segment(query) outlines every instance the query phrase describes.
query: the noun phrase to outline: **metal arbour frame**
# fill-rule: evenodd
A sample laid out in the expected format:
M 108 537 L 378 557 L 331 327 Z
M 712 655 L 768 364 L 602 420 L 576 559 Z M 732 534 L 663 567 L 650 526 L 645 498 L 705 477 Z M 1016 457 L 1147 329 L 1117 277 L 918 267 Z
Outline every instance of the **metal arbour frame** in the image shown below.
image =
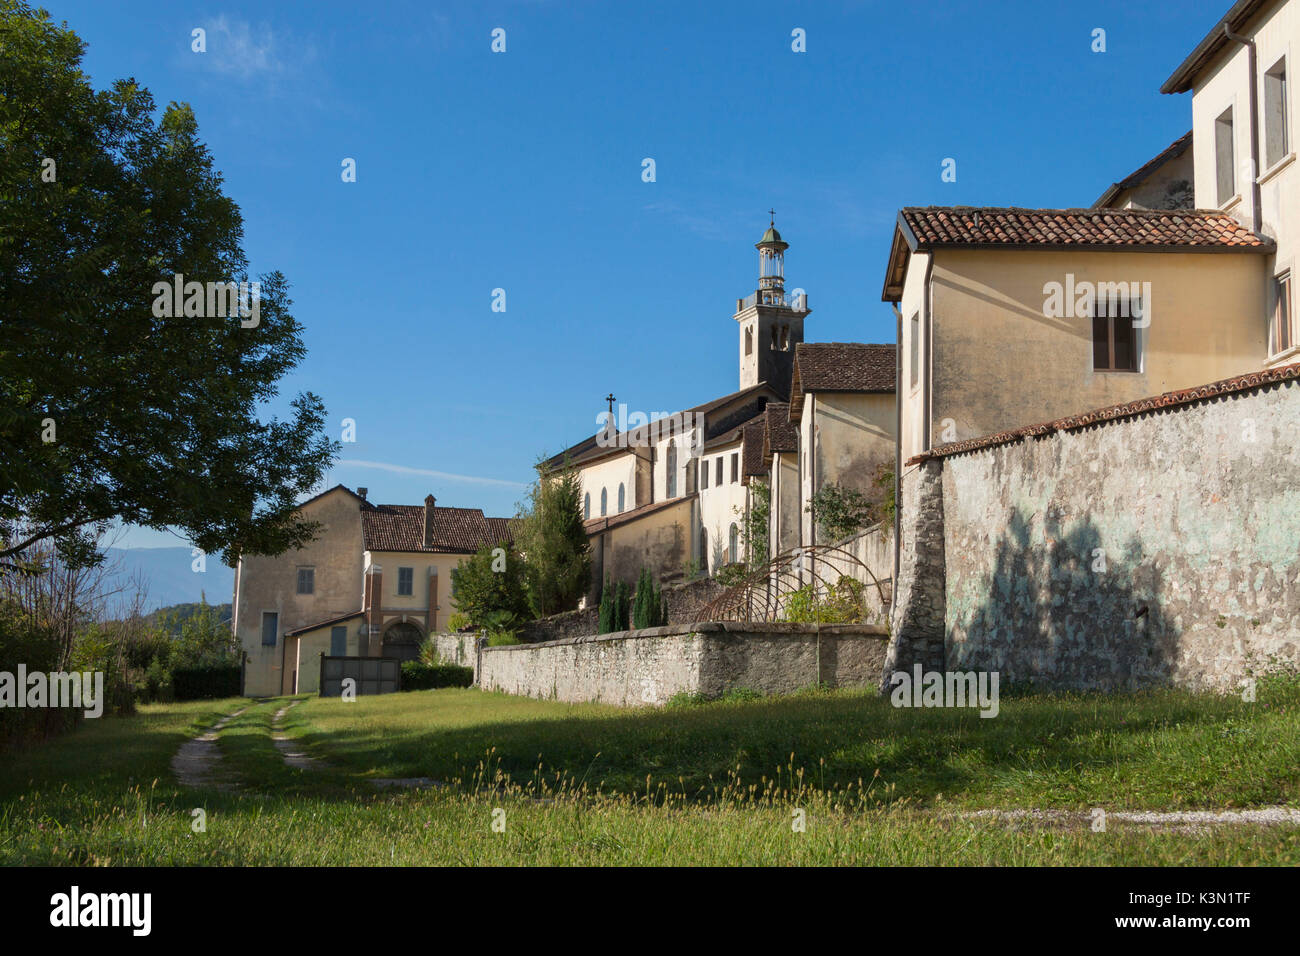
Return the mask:
M 814 605 L 835 588 L 843 575 L 865 583 L 869 580 L 877 590 L 883 608 L 890 601 L 882 581 L 853 553 L 835 545 L 814 545 L 785 552 L 751 573 L 742 581 L 732 586 L 702 609 L 700 619 L 709 621 L 774 622 L 779 620 L 791 593 L 811 585 Z

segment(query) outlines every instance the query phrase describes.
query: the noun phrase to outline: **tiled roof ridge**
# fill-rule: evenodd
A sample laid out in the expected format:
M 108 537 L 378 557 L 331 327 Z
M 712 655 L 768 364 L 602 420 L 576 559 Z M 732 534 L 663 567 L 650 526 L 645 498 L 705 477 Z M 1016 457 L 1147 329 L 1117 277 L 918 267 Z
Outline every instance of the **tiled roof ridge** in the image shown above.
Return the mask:
M 1116 420 L 1136 417 L 1145 413 L 1190 405 L 1215 398 L 1250 391 L 1283 382 L 1300 379 L 1300 362 L 1277 368 L 1258 371 L 1186 389 L 1172 391 L 1126 403 L 1101 408 L 1047 422 L 966 440 L 944 444 L 909 459 L 905 464 L 912 465 L 1012 443 L 1026 437 L 1042 437 L 1056 432 L 1073 431 Z
M 1027 207 L 1005 206 L 939 205 L 900 207 L 903 212 L 966 211 L 975 212 L 1056 215 L 1116 216 L 1144 218 L 1191 217 L 1213 219 L 1231 219 L 1231 215 L 1220 210 L 1203 208 L 1166 210 L 1122 207 Z

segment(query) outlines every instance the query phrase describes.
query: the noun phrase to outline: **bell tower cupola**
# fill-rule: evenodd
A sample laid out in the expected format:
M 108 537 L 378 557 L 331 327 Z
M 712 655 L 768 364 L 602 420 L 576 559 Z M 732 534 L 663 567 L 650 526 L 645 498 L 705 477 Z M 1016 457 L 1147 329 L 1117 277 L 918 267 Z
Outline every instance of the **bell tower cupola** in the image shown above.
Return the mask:
M 740 328 L 739 387 L 743 390 L 765 381 L 787 398 L 790 390 L 795 346 L 803 340 L 803 320 L 809 312 L 806 293 L 800 288 L 787 293 L 784 284 L 784 255 L 789 246 L 774 225 L 774 211 L 769 210 L 769 227 L 755 246 L 759 253 L 760 272 L 757 290 L 748 297 L 737 300 L 734 318 Z

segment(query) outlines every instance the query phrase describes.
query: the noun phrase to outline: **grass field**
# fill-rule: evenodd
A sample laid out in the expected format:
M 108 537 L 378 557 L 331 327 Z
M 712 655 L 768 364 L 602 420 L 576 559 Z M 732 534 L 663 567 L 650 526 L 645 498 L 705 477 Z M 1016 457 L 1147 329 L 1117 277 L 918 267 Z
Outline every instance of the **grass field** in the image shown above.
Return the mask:
M 304 699 L 287 713 L 282 729 L 323 764 L 312 771 L 290 770 L 271 741 L 272 715 L 288 701 L 223 701 L 143 707 L 137 716 L 88 722 L 77 732 L 40 748 L 0 757 L 0 861 L 9 864 L 776 864 L 1299 864 L 1300 828 L 1232 825 L 1184 831 L 1118 823 L 1096 833 L 1085 822 L 1018 823 L 963 815 L 975 809 L 1158 810 L 1300 806 L 1300 683 L 1262 682 L 1256 702 L 1162 691 L 1116 696 L 1004 696 L 998 718 L 982 720 L 975 711 L 897 709 L 866 692 L 813 692 L 789 697 L 632 710 L 531 700 L 469 690 L 414 692 L 355 701 Z M 223 773 L 237 789 L 183 789 L 170 774 L 170 759 L 185 740 L 245 706 L 218 736 Z M 438 787 L 378 790 L 373 778 L 433 778 Z

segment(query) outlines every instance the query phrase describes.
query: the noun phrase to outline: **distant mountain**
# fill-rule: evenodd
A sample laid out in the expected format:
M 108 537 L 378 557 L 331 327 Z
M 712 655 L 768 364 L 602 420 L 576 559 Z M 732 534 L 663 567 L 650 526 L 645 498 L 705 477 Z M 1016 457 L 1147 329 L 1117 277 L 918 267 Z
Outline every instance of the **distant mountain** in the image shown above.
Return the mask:
M 106 565 L 113 569 L 105 582 L 109 589 L 124 588 L 123 595 L 131 594 L 130 580 L 137 572 L 147 585 L 147 598 L 143 610 L 150 611 L 171 605 L 197 603 L 204 597 L 210 605 L 228 604 L 233 594 L 234 571 L 221 562 L 220 555 L 206 555 L 204 572 L 196 572 L 192 567 L 191 549 L 187 547 L 164 547 L 160 548 L 109 548 L 106 552 Z M 130 601 L 126 596 L 110 602 L 110 616 L 122 603 Z

